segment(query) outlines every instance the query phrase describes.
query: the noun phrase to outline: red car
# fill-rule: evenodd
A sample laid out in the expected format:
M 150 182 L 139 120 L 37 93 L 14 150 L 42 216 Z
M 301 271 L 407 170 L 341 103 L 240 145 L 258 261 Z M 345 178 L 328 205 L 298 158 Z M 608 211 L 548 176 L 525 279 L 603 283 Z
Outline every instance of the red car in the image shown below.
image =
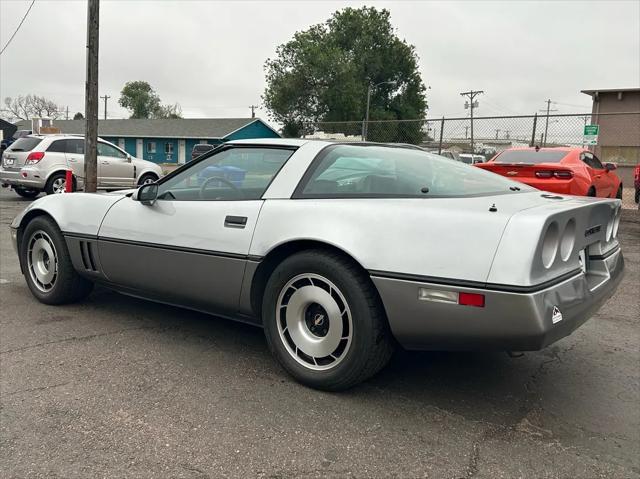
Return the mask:
M 562 194 L 611 198 L 622 199 L 622 182 L 615 172 L 616 165 L 612 163 L 602 164 L 598 158 L 591 152 L 583 148 L 560 147 L 550 148 L 528 147 L 526 148 L 510 148 L 499 153 L 486 163 L 479 163 L 474 166 L 502 175 L 544 191 Z
M 638 203 L 640 202 L 640 163 L 635 167 L 634 174 L 635 198 L 635 202 Z

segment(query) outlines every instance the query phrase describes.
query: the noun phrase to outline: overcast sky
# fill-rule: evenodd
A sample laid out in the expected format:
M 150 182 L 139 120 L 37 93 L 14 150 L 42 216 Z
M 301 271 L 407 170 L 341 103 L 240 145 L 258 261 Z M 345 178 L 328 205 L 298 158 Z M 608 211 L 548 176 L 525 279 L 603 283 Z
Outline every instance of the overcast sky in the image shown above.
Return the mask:
M 544 107 L 546 99 L 551 98 L 559 112 L 589 112 L 591 99 L 579 91 L 585 89 L 640 86 L 640 1 L 496 2 L 476 1 L 454 2 L 418 1 L 373 2 L 299 1 L 101 1 L 100 50 L 100 95 L 110 95 L 108 117 L 121 118 L 129 116 L 116 102 L 123 85 L 128 80 L 148 80 L 165 103 L 180 103 L 185 117 L 244 117 L 250 115 L 249 104 L 259 104 L 264 87 L 263 61 L 274 54 L 277 46 L 289 40 L 294 32 L 326 20 L 332 12 L 343 7 L 366 5 L 389 9 L 398 35 L 417 47 L 423 81 L 428 87 L 429 117 L 466 116 L 460 92 L 472 89 L 484 90 L 477 115 L 530 114 Z M 19 32 L 0 58 L 0 97 L 33 94 L 44 95 L 75 112 L 84 110 L 86 3 L 82 1 L 53 1 L 37 0 Z M 0 44 L 4 46 L 30 4 L 30 0 L 0 0 Z M 267 120 L 267 113 L 260 108 L 257 114 Z

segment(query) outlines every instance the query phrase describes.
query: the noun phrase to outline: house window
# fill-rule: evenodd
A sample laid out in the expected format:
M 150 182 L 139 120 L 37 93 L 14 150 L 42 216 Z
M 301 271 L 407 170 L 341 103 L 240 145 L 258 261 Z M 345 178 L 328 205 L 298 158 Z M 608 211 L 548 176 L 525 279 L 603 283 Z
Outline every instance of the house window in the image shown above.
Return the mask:
M 154 154 L 156 151 L 156 143 L 154 142 L 148 142 L 147 145 L 147 153 L 152 154 Z
M 173 154 L 173 143 L 165 143 L 165 154 L 169 156 Z

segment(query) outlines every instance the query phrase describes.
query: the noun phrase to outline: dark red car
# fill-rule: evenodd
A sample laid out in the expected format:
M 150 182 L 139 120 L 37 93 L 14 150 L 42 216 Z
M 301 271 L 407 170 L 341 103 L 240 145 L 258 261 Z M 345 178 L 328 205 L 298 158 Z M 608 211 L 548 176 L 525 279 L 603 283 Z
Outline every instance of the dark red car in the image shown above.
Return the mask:
M 640 202 L 640 163 L 635 167 L 634 174 L 635 198 L 635 202 L 638 203 Z
M 529 147 L 525 148 L 510 148 L 499 153 L 486 163 L 479 163 L 474 166 L 490 171 L 548 192 L 584 196 L 593 196 L 609 198 L 622 198 L 622 182 L 614 171 L 617 167 L 612 163 L 602 164 L 598 158 L 590 151 L 583 148 L 561 147 L 548 148 Z

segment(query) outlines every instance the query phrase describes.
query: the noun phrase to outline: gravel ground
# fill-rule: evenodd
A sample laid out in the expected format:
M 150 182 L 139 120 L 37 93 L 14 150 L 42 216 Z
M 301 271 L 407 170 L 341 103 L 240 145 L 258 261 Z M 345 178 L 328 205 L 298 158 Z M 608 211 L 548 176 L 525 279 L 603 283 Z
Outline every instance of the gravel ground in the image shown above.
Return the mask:
M 166 477 L 173 478 L 256 477 L 283 478 L 294 477 L 511 478 L 640 477 L 640 226 L 633 210 L 626 213 L 620 231 L 628 272 L 616 295 L 582 329 L 543 351 L 512 359 L 503 353 L 399 353 L 380 375 L 351 391 L 335 394 L 313 391 L 290 380 L 269 356 L 261 330 L 214 317 L 130 298 L 98 288 L 84 304 L 50 308 L 35 301 L 26 287 L 9 241 L 8 223 L 28 202 L 3 189 L 0 198 L 0 478 Z

